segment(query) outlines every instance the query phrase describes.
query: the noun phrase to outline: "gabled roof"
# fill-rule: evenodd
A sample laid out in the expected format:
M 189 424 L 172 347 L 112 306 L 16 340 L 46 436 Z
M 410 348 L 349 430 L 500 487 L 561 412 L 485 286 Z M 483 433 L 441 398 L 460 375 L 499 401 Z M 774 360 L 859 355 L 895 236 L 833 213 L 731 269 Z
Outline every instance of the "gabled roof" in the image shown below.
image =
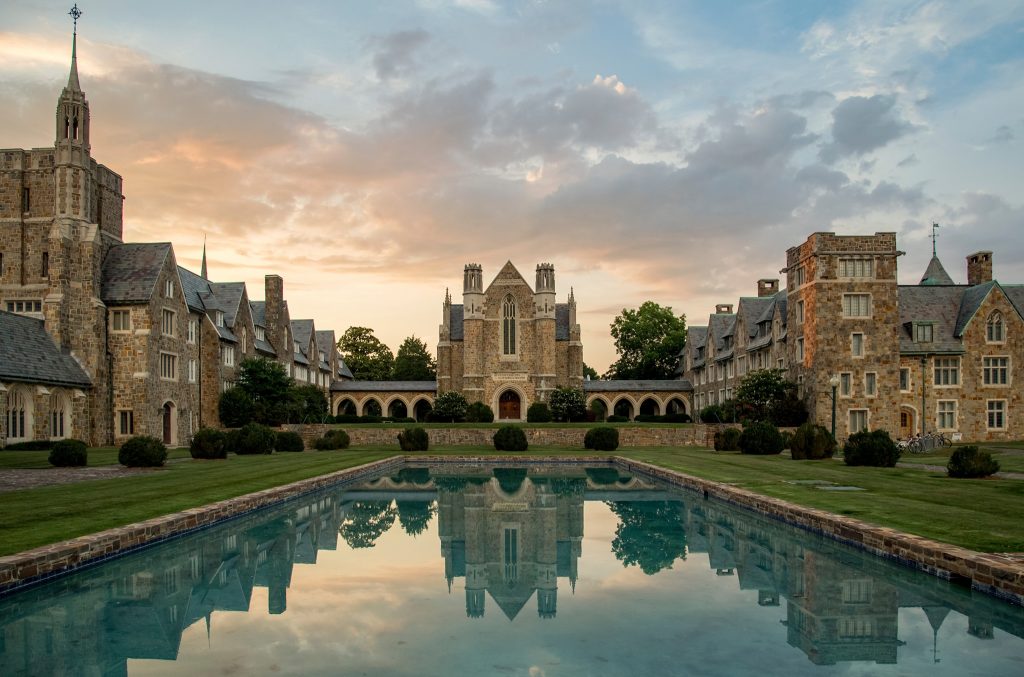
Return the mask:
M 339 355 L 338 362 L 339 365 L 338 370 L 338 377 L 341 378 L 354 379 L 354 376 L 350 369 L 341 357 Z
M 765 313 L 769 311 L 773 304 L 774 299 L 771 295 L 767 297 L 741 297 L 739 301 L 737 312 L 737 316 L 742 319 L 746 330 L 748 339 L 753 338 L 757 335 L 757 326 L 761 316 Z
M 250 301 L 250 307 L 254 323 L 257 326 L 266 327 L 266 305 L 265 301 Z
M 716 352 L 722 349 L 724 345 L 723 337 L 732 335 L 735 327 L 736 315 L 716 313 L 709 316 L 708 327 L 709 337 L 713 338 Z
M 583 391 L 588 392 L 613 392 L 617 391 L 632 392 L 656 392 L 689 391 L 693 389 L 691 382 L 685 379 L 670 379 L 668 380 L 592 380 L 583 382 Z
M 59 349 L 46 331 L 42 320 L 0 311 L 0 381 L 10 381 L 89 388 L 93 384 L 79 364 L 70 354 Z
M 687 343 L 691 345 L 694 349 L 705 346 L 707 336 L 708 328 L 707 326 L 692 326 L 687 328 Z
M 181 282 L 182 290 L 186 303 L 191 310 L 195 310 L 201 312 L 205 312 L 206 308 L 201 297 L 203 293 L 209 294 L 210 290 L 210 285 L 209 281 L 178 265 L 178 274 Z
M 955 284 L 937 257 L 934 253 L 919 284 L 927 286 L 942 285 L 953 285 Z
M 245 282 L 229 282 L 225 283 L 209 283 L 209 292 L 199 294 L 207 309 L 221 310 L 224 314 L 225 324 L 229 327 L 234 327 L 237 315 L 239 311 L 245 288 Z
M 139 243 L 121 244 L 111 247 L 104 259 L 102 268 L 101 297 L 105 303 L 119 304 L 144 303 L 153 298 L 160 273 L 172 250 L 171 243 Z
M 499 278 L 506 277 L 517 278 L 532 289 L 529 284 L 510 260 L 507 260 L 491 282 L 484 291 L 486 294 Z
M 762 322 L 773 320 L 776 307 L 780 311 L 781 315 L 782 324 L 786 325 L 786 316 L 787 294 L 787 290 L 781 290 L 771 297 L 764 297 L 770 299 L 771 303 L 766 306 L 761 314 L 756 320 L 758 324 Z
M 333 330 L 317 330 L 315 333 L 315 339 L 318 351 L 323 353 L 326 359 L 319 362 L 321 369 L 330 370 L 329 360 L 331 355 L 337 349 L 335 343 Z
M 997 287 L 998 283 L 994 281 L 991 281 L 970 287 L 964 290 L 961 298 L 959 311 L 956 321 L 954 332 L 954 336 L 958 338 L 962 336 L 963 332 L 971 318 L 976 314 L 982 304 L 993 288 Z
M 314 329 L 314 321 L 311 319 L 301 319 L 297 320 L 291 320 L 290 324 L 292 334 L 294 341 L 298 342 L 301 350 L 305 355 L 312 337 Z
M 900 353 L 963 352 L 963 346 L 956 329 L 960 312 L 962 299 L 967 288 L 963 286 L 932 286 L 909 285 L 898 287 L 898 302 L 900 325 Z M 933 339 L 931 343 L 924 344 L 915 342 L 912 332 L 914 322 L 933 322 Z
M 1003 291 L 1014 306 L 1019 314 L 1024 318 L 1024 285 L 1000 285 Z
M 437 381 L 339 381 L 331 383 L 331 391 L 344 391 L 401 392 L 436 391 L 437 387 Z

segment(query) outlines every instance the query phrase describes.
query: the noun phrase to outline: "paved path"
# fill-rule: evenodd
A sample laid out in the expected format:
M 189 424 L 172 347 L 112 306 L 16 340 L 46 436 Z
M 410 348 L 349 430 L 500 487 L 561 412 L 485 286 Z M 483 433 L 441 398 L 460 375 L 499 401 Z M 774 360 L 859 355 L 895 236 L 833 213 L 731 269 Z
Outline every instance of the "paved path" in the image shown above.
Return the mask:
M 72 468 L 14 469 L 0 470 L 0 493 L 60 484 L 65 484 L 90 480 L 107 479 L 152 473 L 160 469 L 128 468 L 118 465 Z

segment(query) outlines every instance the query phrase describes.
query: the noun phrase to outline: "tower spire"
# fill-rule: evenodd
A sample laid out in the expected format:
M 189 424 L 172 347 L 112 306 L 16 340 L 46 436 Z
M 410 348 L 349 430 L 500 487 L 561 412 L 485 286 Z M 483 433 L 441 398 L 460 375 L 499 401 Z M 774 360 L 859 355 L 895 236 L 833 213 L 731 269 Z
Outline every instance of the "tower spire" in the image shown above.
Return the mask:
M 937 256 L 937 249 L 936 245 L 937 235 L 937 230 L 939 227 L 938 223 L 933 222 L 932 227 L 932 232 L 931 236 L 933 248 L 933 257 Z
M 73 45 L 72 50 L 71 67 L 67 87 L 70 91 L 81 91 L 80 86 L 77 65 L 77 57 L 76 53 L 77 41 L 77 20 L 82 16 L 83 12 L 78 8 L 76 3 L 68 13 L 73 19 Z
M 206 237 L 204 234 L 204 241 L 202 254 L 201 271 L 201 276 L 204 280 L 208 279 L 207 265 L 206 246 Z

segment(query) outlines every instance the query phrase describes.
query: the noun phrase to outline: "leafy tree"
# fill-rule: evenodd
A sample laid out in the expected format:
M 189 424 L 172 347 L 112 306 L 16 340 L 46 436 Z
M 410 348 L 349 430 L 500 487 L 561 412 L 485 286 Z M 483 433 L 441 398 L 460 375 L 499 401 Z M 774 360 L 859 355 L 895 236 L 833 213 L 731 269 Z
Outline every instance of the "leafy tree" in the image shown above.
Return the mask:
M 401 526 L 406 533 L 411 536 L 416 536 L 425 531 L 436 511 L 433 501 L 396 501 L 398 519 Z
M 771 421 L 778 425 L 790 426 L 802 424 L 807 418 L 806 408 L 798 397 L 796 384 L 783 378 L 783 372 L 779 369 L 763 369 L 747 373 L 736 390 L 735 403 L 737 420 Z
M 652 575 L 672 566 L 676 559 L 686 559 L 686 535 L 681 513 L 681 503 L 677 501 L 638 502 L 622 501 L 607 504 L 620 520 L 612 545 L 613 554 L 626 566 L 638 565 L 645 574 Z
M 292 423 L 311 422 L 321 422 L 328 414 L 328 406 L 326 398 L 321 389 L 311 384 L 295 385 L 290 392 L 292 404 L 290 417 Z
M 437 421 L 445 421 L 454 422 L 463 420 L 467 412 L 468 404 L 464 396 L 460 393 L 456 391 L 448 391 L 439 395 L 435 401 L 433 409 L 431 413 L 431 419 Z
M 289 419 L 294 409 L 294 380 L 288 376 L 282 364 L 262 357 L 244 359 L 240 364 L 236 387 L 248 395 L 253 404 L 251 420 L 267 425 L 275 426 Z
M 583 390 L 560 386 L 551 393 L 549 400 L 550 411 L 554 420 L 562 422 L 582 420 L 586 418 L 586 405 Z
M 231 428 L 241 427 L 253 420 L 255 405 L 249 394 L 240 387 L 235 386 L 225 391 L 219 396 L 218 405 L 218 414 L 222 425 Z
M 399 348 L 393 365 L 392 376 L 393 380 L 412 381 L 431 381 L 436 379 L 436 363 L 426 343 L 413 335 L 405 339 Z
M 584 379 L 595 380 L 599 379 L 599 375 L 596 370 L 591 367 L 585 363 L 583 363 L 583 373 Z
M 646 301 L 636 310 L 624 309 L 611 325 L 611 332 L 619 358 L 611 365 L 605 377 L 616 379 L 673 379 L 678 366 L 679 355 L 685 343 L 686 335 L 685 316 L 675 316 L 671 307 L 663 306 L 651 301 Z
M 376 539 L 388 531 L 393 525 L 397 516 L 397 512 L 390 501 L 356 501 L 351 506 L 345 520 L 339 528 L 339 534 L 351 548 L 367 548 L 374 547 Z
M 375 337 L 371 328 L 354 326 L 347 329 L 342 335 L 337 344 L 343 359 L 352 372 L 356 380 L 382 381 L 390 378 L 393 370 L 394 357 L 390 349 Z

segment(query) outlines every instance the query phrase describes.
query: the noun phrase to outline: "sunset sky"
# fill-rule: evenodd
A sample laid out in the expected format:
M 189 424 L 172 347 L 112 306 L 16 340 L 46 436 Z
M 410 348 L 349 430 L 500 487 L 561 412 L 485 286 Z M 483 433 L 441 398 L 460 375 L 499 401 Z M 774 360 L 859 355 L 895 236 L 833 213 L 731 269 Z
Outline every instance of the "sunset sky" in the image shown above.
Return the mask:
M 940 222 L 939 254 L 955 281 L 966 281 L 964 256 L 981 248 L 995 251 L 995 276 L 1003 282 L 1024 283 L 1024 1 L 709 2 L 426 0 L 407 2 L 144 2 L 84 0 L 78 47 L 80 81 L 92 108 L 92 156 L 124 177 L 126 241 L 172 241 L 180 263 L 197 271 L 205 235 L 212 280 L 248 282 L 251 298 L 262 299 L 264 274 L 281 273 L 293 318 L 314 317 L 319 329 L 369 325 L 393 349 L 412 333 L 435 345 L 445 287 L 460 299 L 463 264 L 481 262 L 487 283 L 510 258 L 531 284 L 537 262 L 555 263 L 559 302 L 575 287 L 587 363 L 603 372 L 615 356 L 607 326 L 621 309 L 652 299 L 703 325 L 714 304 L 754 294 L 757 278 L 779 277 L 785 250 L 814 231 L 899 232 L 901 282 L 917 283 L 930 255 L 929 225 Z M 72 32 L 68 1 L 6 0 L 0 5 L 0 148 L 52 146 L 54 105 L 67 76 Z

